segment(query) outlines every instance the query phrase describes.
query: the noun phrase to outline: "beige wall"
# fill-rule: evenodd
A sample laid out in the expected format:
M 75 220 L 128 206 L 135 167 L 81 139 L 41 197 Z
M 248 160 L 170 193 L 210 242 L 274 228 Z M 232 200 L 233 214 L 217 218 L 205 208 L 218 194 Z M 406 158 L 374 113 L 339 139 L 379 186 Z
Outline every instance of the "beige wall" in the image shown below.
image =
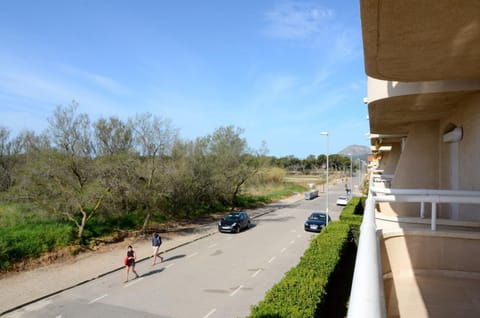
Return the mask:
M 381 240 L 382 266 L 382 270 L 384 274 L 393 273 L 393 275 L 400 275 L 410 273 L 416 270 L 439 270 L 469 272 L 480 273 L 480 257 L 471 257 L 480 255 L 480 235 L 476 233 L 459 234 L 436 232 L 429 232 L 401 232 L 384 234 Z
M 385 152 L 382 159 L 380 163 L 379 169 L 384 170 L 384 174 L 388 174 L 393 175 L 395 172 L 396 167 L 401 154 L 401 143 L 397 142 L 395 143 L 388 143 L 388 145 L 392 147 L 391 151 Z
M 444 143 L 440 143 L 440 163 L 439 168 L 440 184 L 440 188 L 445 189 L 450 189 L 452 184 L 458 184 L 458 190 L 469 190 L 480 191 L 480 93 L 475 96 L 465 101 L 462 105 L 458 105 L 450 118 L 445 119 L 440 122 L 439 131 L 441 135 L 453 127 L 461 127 L 463 130 L 463 138 L 458 144 L 458 181 L 451 180 L 450 172 L 451 158 L 450 152 L 453 146 L 452 144 Z M 480 205 L 460 205 L 457 219 L 462 220 L 471 220 L 480 221 Z M 450 206 L 441 206 L 442 216 L 450 215 Z
M 392 188 L 427 189 L 451 189 L 480 191 L 480 92 L 452 109 L 452 116 L 438 121 L 424 121 L 411 124 L 403 153 L 401 151 L 401 143 L 392 144 L 392 150 L 383 157 L 380 168 L 384 170 L 386 174 L 395 174 L 391 184 Z M 463 205 L 439 204 L 438 209 L 438 217 L 443 218 L 448 218 L 465 221 L 480 221 L 480 205 Z M 381 203 L 378 208 L 383 214 L 403 216 L 419 216 L 419 204 L 409 203 Z M 455 127 L 461 127 L 463 131 L 463 138 L 458 144 L 444 143 L 442 138 L 444 133 L 449 131 Z M 452 151 L 458 151 L 458 171 L 457 180 L 452 179 Z M 429 217 L 430 209 L 426 208 L 426 216 Z
M 426 189 L 437 189 L 439 184 L 438 175 L 439 150 L 438 121 L 428 121 L 424 122 L 418 122 L 411 124 L 408 134 L 403 152 L 399 157 L 391 184 L 391 188 Z M 381 212 L 389 215 L 410 216 L 418 216 L 420 208 L 418 203 L 383 203 L 378 206 Z M 395 158 L 395 153 L 392 157 L 392 164 Z

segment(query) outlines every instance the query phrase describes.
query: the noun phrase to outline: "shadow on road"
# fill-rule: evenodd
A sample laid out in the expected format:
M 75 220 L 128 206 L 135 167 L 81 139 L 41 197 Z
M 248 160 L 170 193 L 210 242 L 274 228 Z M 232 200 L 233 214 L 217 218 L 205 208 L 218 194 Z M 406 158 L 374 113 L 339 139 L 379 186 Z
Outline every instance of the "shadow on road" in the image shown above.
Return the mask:
M 159 273 L 163 272 L 165 270 L 164 266 L 163 268 L 161 268 L 149 271 L 145 273 L 140 275 L 140 277 L 145 277 L 153 275 Z
M 291 216 L 284 216 L 286 217 L 272 218 L 264 218 L 256 220 L 257 223 L 268 222 L 286 222 L 291 219 L 295 219 L 295 217 Z
M 174 260 L 179 259 L 186 257 L 186 255 L 184 254 L 181 254 L 177 255 L 171 256 L 167 258 L 164 258 L 163 263 L 165 262 Z

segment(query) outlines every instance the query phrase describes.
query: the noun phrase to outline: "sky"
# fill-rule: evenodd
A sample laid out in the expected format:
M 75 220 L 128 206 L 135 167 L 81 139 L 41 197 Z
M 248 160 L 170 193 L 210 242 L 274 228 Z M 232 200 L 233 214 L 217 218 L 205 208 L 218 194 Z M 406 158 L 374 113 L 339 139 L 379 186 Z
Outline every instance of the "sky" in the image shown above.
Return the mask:
M 178 129 L 181 138 L 191 140 L 211 134 L 218 128 L 232 125 L 244 130 L 243 136 L 251 149 L 260 149 L 265 143 L 269 155 L 280 157 L 292 155 L 298 158 L 328 153 L 336 153 L 352 144 L 369 146 L 365 135 L 368 131 L 367 107 L 363 102 L 366 92 L 366 76 L 364 70 L 359 6 L 358 1 L 188 0 L 162 1 L 132 0 L 41 0 L 0 0 L 0 125 L 9 129 L 13 136 L 27 129 L 40 133 L 48 127 L 47 119 L 58 105 L 68 106 L 75 100 L 79 105 L 77 113 L 87 113 L 92 121 L 113 116 L 126 120 L 138 113 L 149 113 L 171 121 L 172 126 Z M 329 137 L 320 134 L 326 131 Z

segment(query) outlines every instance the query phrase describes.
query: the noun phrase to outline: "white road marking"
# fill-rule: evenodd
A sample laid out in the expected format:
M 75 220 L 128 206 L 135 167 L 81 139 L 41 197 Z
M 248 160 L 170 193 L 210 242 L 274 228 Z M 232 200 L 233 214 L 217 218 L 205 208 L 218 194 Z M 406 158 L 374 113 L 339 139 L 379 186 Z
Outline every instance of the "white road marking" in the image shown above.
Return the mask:
M 187 258 L 190 258 L 195 256 L 199 254 L 199 252 L 196 252 L 192 254 L 187 256 Z
M 94 303 L 108 296 L 108 294 L 105 294 L 101 296 L 94 299 L 87 303 L 90 304 Z
M 207 318 L 212 315 L 212 314 L 216 312 L 216 308 L 213 309 L 207 314 L 202 318 Z
M 175 265 L 175 263 L 172 263 L 168 265 L 164 268 L 169 268 Z
M 291 243 L 289 244 L 294 244 L 295 242 L 295 240 L 293 240 L 289 242 Z
M 281 251 L 281 253 L 284 253 L 286 250 L 286 248 L 283 248 Z
M 62 315 L 59 315 L 54 318 L 62 318 Z
M 212 248 L 216 246 L 217 245 L 219 244 L 215 243 L 210 245 L 209 244 L 208 248 Z
M 301 238 L 302 237 L 300 233 L 299 235 L 298 233 L 297 238 Z
M 44 299 L 46 300 L 42 300 L 35 303 L 33 303 L 25 307 L 26 312 L 39 311 L 43 308 L 52 303 L 52 299 Z
M 143 278 L 139 278 L 137 279 L 136 279 L 130 282 L 131 283 L 127 283 L 122 287 L 124 288 L 128 287 L 137 283 L 141 281 L 142 279 L 143 281 Z
M 276 258 L 276 256 L 272 257 L 268 262 L 268 263 L 272 263 Z
M 256 272 L 251 275 L 252 278 L 258 275 L 262 270 L 263 269 L 258 269 Z
M 231 293 L 230 296 L 234 296 L 242 287 L 243 289 L 243 285 L 241 285 Z

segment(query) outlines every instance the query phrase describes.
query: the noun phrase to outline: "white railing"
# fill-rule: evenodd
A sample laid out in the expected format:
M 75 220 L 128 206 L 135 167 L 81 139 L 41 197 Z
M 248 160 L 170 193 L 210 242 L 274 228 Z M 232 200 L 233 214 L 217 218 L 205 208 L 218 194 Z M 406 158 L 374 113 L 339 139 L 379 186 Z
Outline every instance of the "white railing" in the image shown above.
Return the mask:
M 437 223 L 437 203 L 480 204 L 480 191 L 437 190 L 433 189 L 392 189 L 384 187 L 385 183 L 389 183 L 393 176 L 378 175 L 372 172 L 370 176 L 369 192 L 364 211 L 363 221 L 361 227 L 353 280 L 348 313 L 348 318 L 382 318 L 386 317 L 386 311 L 384 294 L 380 248 L 375 219 L 375 206 L 377 202 L 415 202 L 420 203 L 420 217 L 425 217 L 425 203 L 431 203 L 431 229 L 435 232 Z M 375 183 L 383 185 L 375 188 Z
M 386 313 L 381 260 L 380 250 L 375 221 L 375 202 L 372 196 L 369 195 L 366 201 L 364 212 L 363 221 L 360 230 L 361 233 L 358 246 L 351 292 L 350 297 L 348 313 L 348 318 L 381 318 L 386 317 Z
M 436 232 L 437 224 L 437 205 L 443 203 L 472 204 L 480 204 L 480 191 L 449 190 L 427 189 L 393 189 L 373 186 L 374 184 L 383 179 L 381 175 L 376 175 L 370 179 L 374 181 L 370 185 L 370 193 L 374 198 L 375 202 L 403 202 L 420 203 L 419 217 L 425 218 L 425 203 L 431 203 L 431 230 Z M 390 180 L 392 176 L 388 176 L 384 179 Z
M 355 265 L 354 273 L 347 317 L 350 318 L 382 318 L 386 317 L 386 313 L 381 260 L 380 249 L 375 220 L 375 200 L 369 188 L 369 193 L 365 203 L 363 220 L 360 229 L 360 234 Z M 373 185 L 374 173 L 371 173 L 369 185 Z

